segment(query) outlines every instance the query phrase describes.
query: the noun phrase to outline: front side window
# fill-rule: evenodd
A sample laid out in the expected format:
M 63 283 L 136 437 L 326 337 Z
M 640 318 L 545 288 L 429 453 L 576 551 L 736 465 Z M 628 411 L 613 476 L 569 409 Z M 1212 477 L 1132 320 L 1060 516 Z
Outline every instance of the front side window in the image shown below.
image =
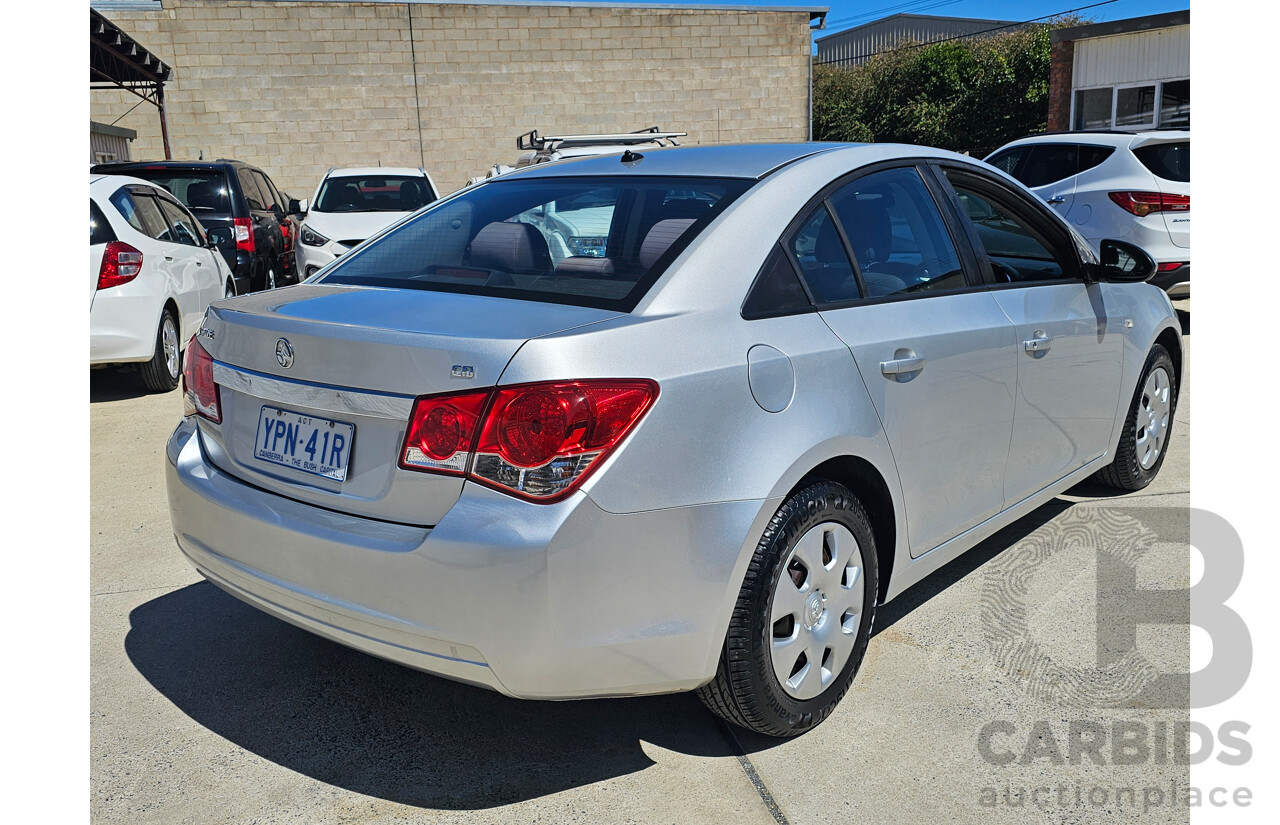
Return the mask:
M 670 262 L 710 221 L 751 185 L 752 181 L 698 178 L 581 178 L 496 180 L 468 190 L 430 208 L 340 260 L 320 281 L 327 283 L 395 287 L 508 297 L 631 311 Z
M 909 293 L 963 288 L 966 284 L 961 264 L 940 212 L 915 167 L 885 170 L 862 177 L 840 189 L 831 199 L 831 204 L 851 245 L 868 298 L 874 298 Z
M 182 209 L 178 205 L 159 197 L 158 202 L 173 229 L 173 240 L 177 243 L 193 246 L 202 246 L 202 233 L 197 223 Z
M 947 176 L 955 190 L 964 216 L 972 223 L 977 237 L 990 262 L 996 283 L 1023 283 L 1070 278 L 1075 271 L 1069 247 L 1060 249 L 1036 225 L 1037 221 L 1027 217 L 1022 208 L 1011 200 L 994 195 L 986 186 L 974 185 L 962 175 L 958 177 L 948 170 Z
M 412 212 L 435 200 L 435 196 L 425 177 L 389 175 L 333 176 L 324 181 L 312 209 L 321 212 Z

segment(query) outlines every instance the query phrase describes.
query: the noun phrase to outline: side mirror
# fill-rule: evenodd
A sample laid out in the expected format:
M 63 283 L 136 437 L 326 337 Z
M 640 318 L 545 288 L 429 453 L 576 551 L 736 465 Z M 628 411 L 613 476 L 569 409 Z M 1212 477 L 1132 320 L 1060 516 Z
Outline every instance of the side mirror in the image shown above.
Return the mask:
M 207 243 L 210 248 L 217 248 L 221 246 L 229 245 L 232 241 L 232 229 L 225 227 L 215 227 L 206 232 Z
M 291 198 L 289 201 L 289 214 L 300 215 L 305 214 L 308 210 L 309 203 L 307 199 L 300 200 Z
M 1128 242 L 1106 238 L 1100 245 L 1100 263 L 1091 266 L 1095 280 L 1120 283 L 1145 282 L 1156 273 L 1157 265 L 1153 258 L 1138 246 Z

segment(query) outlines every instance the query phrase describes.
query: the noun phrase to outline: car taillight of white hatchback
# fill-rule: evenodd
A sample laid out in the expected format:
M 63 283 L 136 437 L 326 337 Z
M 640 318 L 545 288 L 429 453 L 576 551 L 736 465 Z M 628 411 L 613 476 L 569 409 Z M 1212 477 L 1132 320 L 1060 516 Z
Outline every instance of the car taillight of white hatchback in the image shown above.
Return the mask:
M 565 499 L 625 439 L 658 397 L 658 384 L 646 379 L 592 379 L 537 383 L 420 397 L 415 402 L 399 464 L 403 469 L 460 476 L 530 501 L 548 503 Z

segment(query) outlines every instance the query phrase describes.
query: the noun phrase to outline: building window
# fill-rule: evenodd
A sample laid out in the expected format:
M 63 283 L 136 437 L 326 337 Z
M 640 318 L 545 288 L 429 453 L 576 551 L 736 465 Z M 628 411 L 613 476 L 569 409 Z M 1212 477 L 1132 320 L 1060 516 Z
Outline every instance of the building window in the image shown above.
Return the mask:
M 1073 129 L 1078 130 L 1107 129 L 1111 128 L 1112 122 L 1112 89 L 1108 88 L 1081 90 L 1076 92 L 1075 116 L 1073 120 Z
M 1188 128 L 1190 124 L 1189 105 L 1190 84 L 1188 79 L 1183 79 L 1137 85 L 1076 90 L 1073 98 L 1072 130 L 1095 130 L 1116 129 L 1138 131 L 1159 128 Z
M 1155 126 L 1156 85 L 1116 88 L 1116 99 L 1115 126 L 1122 129 L 1149 128 Z
M 1189 112 L 1190 84 L 1189 79 L 1174 81 L 1169 81 L 1162 84 L 1162 88 L 1159 123 L 1162 128 L 1189 128 L 1190 122 L 1190 116 Z

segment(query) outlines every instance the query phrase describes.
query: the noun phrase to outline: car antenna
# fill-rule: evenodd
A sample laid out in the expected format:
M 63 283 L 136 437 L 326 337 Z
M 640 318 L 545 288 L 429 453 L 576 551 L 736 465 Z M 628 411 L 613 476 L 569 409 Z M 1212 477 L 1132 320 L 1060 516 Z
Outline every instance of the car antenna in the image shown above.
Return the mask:
M 628 149 L 621 155 L 621 162 L 624 164 L 633 164 L 643 159 L 643 155 Z

